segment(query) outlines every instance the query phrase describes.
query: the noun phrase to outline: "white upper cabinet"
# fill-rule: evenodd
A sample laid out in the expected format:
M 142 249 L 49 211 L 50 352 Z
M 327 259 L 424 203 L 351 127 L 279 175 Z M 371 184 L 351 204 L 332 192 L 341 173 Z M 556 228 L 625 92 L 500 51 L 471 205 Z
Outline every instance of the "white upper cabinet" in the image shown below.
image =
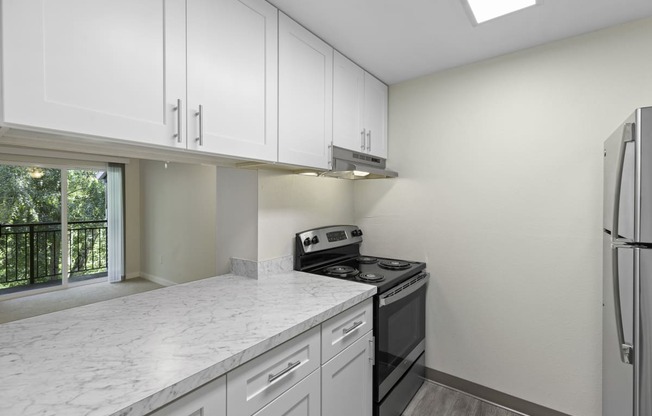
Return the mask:
M 388 99 L 388 89 L 386 85 L 374 77 L 365 72 L 365 97 L 364 116 L 367 140 L 367 153 L 385 158 L 387 157 L 387 129 Z
M 7 0 L 2 2 L 3 89 L 3 124 L 14 127 L 104 137 L 165 146 L 172 146 L 253 159 L 277 161 L 277 10 L 264 0 L 91 0 Z M 200 137 L 200 120 L 202 128 L 202 145 L 195 139 Z M 201 121 L 198 114 L 200 104 L 202 108 Z
M 339 53 L 335 52 L 334 63 L 333 108 L 333 145 L 385 158 L 387 157 L 387 101 L 388 91 L 387 86 L 366 72 L 357 65 Z
M 174 110 L 178 99 L 185 98 L 185 0 L 122 0 L 100 1 L 76 0 L 3 0 L 2 4 L 3 94 L 2 118 L 5 125 L 125 139 L 140 142 L 173 145 L 178 119 Z
M 334 59 L 333 108 L 333 144 L 340 147 L 361 152 L 366 151 L 366 138 L 364 128 L 364 93 L 365 71 L 335 50 Z
M 277 161 L 277 9 L 262 0 L 188 0 L 187 57 L 188 79 L 188 148 L 234 156 L 273 161 Z
M 333 49 L 314 35 L 282 13 L 279 14 L 279 162 L 328 170 L 330 163 L 330 147 L 332 140 Z

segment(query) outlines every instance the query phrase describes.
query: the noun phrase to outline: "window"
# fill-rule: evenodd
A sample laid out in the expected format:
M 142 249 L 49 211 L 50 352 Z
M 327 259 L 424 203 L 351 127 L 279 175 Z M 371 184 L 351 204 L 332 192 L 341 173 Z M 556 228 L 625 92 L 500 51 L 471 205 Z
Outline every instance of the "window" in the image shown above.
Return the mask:
M 119 281 L 123 276 L 123 238 L 122 185 L 123 165 L 91 164 L 87 162 L 62 166 L 46 163 L 7 162 L 0 164 L 0 296 L 5 297 L 45 291 L 77 284 L 98 281 L 106 281 L 114 268 Z M 108 207 L 112 201 L 121 205 L 117 213 L 115 207 Z M 120 182 L 119 186 L 111 186 L 112 181 Z M 112 194 L 111 189 L 120 194 Z

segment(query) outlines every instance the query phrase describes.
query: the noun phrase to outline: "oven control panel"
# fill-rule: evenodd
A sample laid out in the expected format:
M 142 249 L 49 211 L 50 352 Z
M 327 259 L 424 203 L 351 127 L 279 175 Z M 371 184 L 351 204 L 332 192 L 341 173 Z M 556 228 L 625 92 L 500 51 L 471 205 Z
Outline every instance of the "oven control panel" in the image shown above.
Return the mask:
M 305 231 L 296 234 L 297 245 L 301 245 L 304 253 L 313 253 L 324 250 L 362 242 L 362 238 L 363 232 L 357 226 L 351 225 L 342 225 L 340 226 L 332 226 L 319 228 Z

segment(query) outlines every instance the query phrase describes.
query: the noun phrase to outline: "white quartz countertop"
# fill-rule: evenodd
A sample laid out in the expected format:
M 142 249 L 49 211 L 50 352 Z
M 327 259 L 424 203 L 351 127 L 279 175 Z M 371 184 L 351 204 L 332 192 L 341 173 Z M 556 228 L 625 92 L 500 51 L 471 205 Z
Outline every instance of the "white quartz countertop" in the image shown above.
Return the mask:
M 200 386 L 375 294 L 374 286 L 298 272 L 290 272 L 259 280 L 232 275 L 221 276 L 120 298 L 0 325 L 0 416 L 54 415 L 65 416 L 112 416 L 143 415 Z

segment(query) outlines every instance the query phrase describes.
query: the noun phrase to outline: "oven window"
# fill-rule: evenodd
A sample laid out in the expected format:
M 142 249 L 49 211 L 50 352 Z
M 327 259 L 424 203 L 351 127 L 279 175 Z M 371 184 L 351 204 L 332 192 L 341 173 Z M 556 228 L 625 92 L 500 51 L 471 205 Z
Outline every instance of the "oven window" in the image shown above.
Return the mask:
M 378 309 L 378 355 L 377 359 L 378 373 L 378 382 L 381 383 L 425 338 L 425 303 L 426 285 L 419 290 L 400 300 Z

